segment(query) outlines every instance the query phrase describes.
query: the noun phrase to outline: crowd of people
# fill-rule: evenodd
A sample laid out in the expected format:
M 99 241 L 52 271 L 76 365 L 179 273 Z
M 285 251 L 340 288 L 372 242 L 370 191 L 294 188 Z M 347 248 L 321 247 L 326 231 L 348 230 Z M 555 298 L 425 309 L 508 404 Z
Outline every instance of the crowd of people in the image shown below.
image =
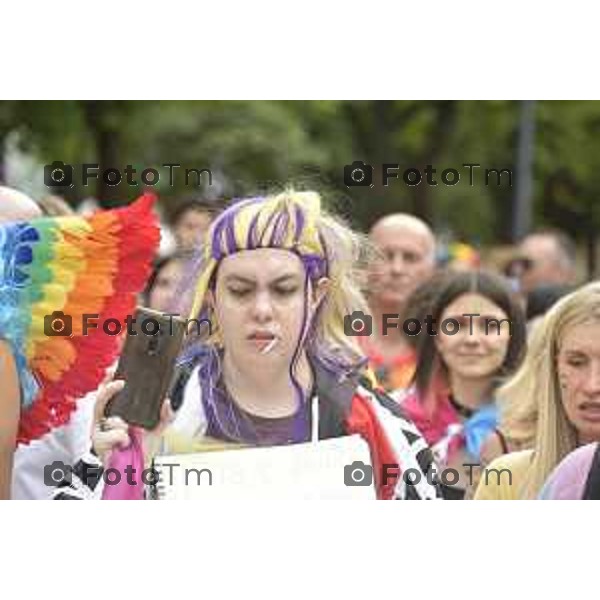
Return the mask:
M 0 498 L 150 498 L 153 487 L 139 480 L 106 487 L 101 479 L 78 476 L 93 469 L 135 467 L 141 472 L 156 455 L 231 448 L 265 447 L 359 434 L 369 446 L 378 499 L 505 499 L 600 498 L 600 283 L 578 282 L 575 244 L 561 231 L 541 230 L 526 236 L 505 268 L 487 267 L 469 251 L 440 264 L 440 244 L 430 226 L 411 214 L 390 214 L 377 221 L 364 236 L 324 209 L 318 193 L 289 190 L 281 193 L 218 204 L 194 201 L 183 204 L 172 220 L 175 249 L 157 259 L 150 273 L 145 255 L 126 256 L 130 270 L 144 273 L 137 288 L 126 292 L 153 310 L 209 319 L 211 332 L 187 336 L 179 357 L 180 377 L 169 398 L 165 398 L 158 427 L 151 431 L 135 428 L 118 417 L 105 417 L 104 407 L 125 385 L 111 376 L 115 365 L 105 368 L 100 381 L 79 372 L 89 385 L 78 398 L 66 387 L 64 402 L 72 405 L 66 420 L 50 424 L 47 432 L 23 443 L 19 433 L 25 415 L 30 419 L 37 397 L 27 399 L 25 375 L 40 373 L 31 342 L 24 353 L 0 324 L 0 415 Z M 0 297 L 15 291 L 8 225 L 15 222 L 36 223 L 43 210 L 19 192 L 0 187 Z M 43 467 L 57 461 L 73 465 L 72 476 L 49 487 L 44 480 Z M 416 482 L 402 476 L 409 471 L 423 474 Z M 399 466 L 391 478 L 384 470 L 387 463 Z M 78 303 L 47 304 L 47 311 Z M 158 239 L 147 247 L 158 257 Z M 33 263 L 45 254 L 32 248 Z

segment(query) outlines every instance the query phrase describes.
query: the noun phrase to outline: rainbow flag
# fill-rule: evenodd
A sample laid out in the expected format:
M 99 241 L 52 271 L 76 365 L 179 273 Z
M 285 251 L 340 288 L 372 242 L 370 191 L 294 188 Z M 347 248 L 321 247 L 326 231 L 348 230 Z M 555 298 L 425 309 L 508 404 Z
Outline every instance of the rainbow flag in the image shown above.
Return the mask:
M 152 209 L 155 198 L 148 193 L 127 207 L 99 212 L 89 217 L 72 216 L 36 219 L 28 221 L 7 223 L 0 226 L 0 338 L 9 343 L 16 363 L 21 389 L 21 413 L 17 443 L 25 444 L 68 422 L 77 399 L 98 387 L 119 352 L 118 337 L 107 335 L 101 328 L 93 329 L 83 336 L 82 314 L 99 314 L 99 322 L 112 317 L 121 321 L 135 310 L 137 293 L 144 287 L 160 240 L 158 221 Z M 58 310 L 66 318 L 52 319 Z M 57 324 L 67 328 L 61 331 Z

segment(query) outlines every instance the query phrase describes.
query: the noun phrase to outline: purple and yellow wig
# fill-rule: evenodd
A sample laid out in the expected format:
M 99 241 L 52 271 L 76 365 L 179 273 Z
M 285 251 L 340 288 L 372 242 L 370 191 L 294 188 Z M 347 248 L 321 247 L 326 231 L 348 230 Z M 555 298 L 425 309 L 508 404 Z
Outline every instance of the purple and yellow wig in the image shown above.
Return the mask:
M 306 334 L 301 342 L 306 342 L 318 354 L 334 352 L 345 362 L 354 363 L 363 356 L 354 339 L 343 334 L 343 317 L 355 310 L 365 310 L 366 304 L 358 286 L 356 268 L 362 241 L 356 233 L 329 215 L 322 209 L 320 196 L 313 192 L 297 192 L 290 190 L 278 195 L 240 200 L 222 212 L 211 225 L 196 271 L 199 275 L 193 291 L 191 315 L 209 317 L 213 326 L 213 333 L 206 343 L 219 345 L 221 341 L 216 317 L 207 303 L 207 292 L 213 288 L 219 264 L 222 259 L 237 252 L 265 248 L 285 249 L 296 254 L 304 263 L 307 282 L 314 283 L 323 277 L 330 279 L 330 287 L 315 322 L 306 324 Z

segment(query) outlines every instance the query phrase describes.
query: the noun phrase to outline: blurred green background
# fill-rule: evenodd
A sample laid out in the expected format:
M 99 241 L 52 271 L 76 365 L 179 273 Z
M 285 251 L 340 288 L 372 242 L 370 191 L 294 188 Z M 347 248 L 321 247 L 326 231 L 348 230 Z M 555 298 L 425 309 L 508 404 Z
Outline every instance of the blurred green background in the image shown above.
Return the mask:
M 58 160 L 73 164 L 92 162 L 122 169 L 129 163 L 139 170 L 174 161 L 184 168 L 211 168 L 214 178 L 212 189 L 196 190 L 185 186 L 183 174 L 176 174 L 174 187 L 169 187 L 167 170 L 161 170 L 161 181 L 155 188 L 167 212 L 183 199 L 197 194 L 230 197 L 280 188 L 287 184 L 323 191 L 334 209 L 348 217 L 357 227 L 366 228 L 380 215 L 404 209 L 426 218 L 439 232 L 450 231 L 454 237 L 482 245 L 510 242 L 519 234 L 514 225 L 519 126 L 523 102 L 515 101 L 1 101 L 0 106 L 0 144 L 1 148 L 0 180 L 41 193 L 43 164 Z M 561 227 L 584 245 L 592 244 L 599 219 L 596 197 L 600 188 L 600 172 L 597 167 L 600 145 L 600 101 L 538 101 L 533 104 L 532 203 L 532 226 L 552 225 Z M 377 166 L 387 162 L 400 163 L 400 170 L 434 165 L 439 182 L 442 169 L 457 168 L 462 178 L 456 186 L 407 186 L 399 178 L 384 186 L 347 188 L 343 179 L 343 166 L 359 159 L 374 166 L 377 180 Z M 104 207 L 131 200 L 139 191 L 123 184 L 112 187 L 100 184 L 85 189 L 79 185 L 59 191 L 73 206 L 86 196 L 95 196 Z M 484 184 L 483 168 L 514 168 L 512 188 L 507 182 Z M 7 156 L 13 151 L 34 163 L 36 170 L 10 176 Z M 471 187 L 463 163 L 482 164 Z

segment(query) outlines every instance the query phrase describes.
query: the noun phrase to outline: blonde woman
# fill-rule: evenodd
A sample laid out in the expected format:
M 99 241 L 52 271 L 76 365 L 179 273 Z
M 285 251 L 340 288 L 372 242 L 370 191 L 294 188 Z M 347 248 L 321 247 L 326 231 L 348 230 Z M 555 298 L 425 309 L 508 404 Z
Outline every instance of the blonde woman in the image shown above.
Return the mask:
M 475 499 L 532 499 L 538 496 L 548 476 L 567 455 L 580 446 L 600 440 L 600 283 L 592 283 L 561 299 L 548 313 L 533 338 L 524 364 L 504 390 L 504 395 L 514 403 L 521 399 L 525 407 L 521 420 L 521 431 L 515 430 L 525 444 L 531 432 L 531 418 L 536 420 L 535 433 L 532 448 L 511 453 L 494 460 L 482 476 Z

